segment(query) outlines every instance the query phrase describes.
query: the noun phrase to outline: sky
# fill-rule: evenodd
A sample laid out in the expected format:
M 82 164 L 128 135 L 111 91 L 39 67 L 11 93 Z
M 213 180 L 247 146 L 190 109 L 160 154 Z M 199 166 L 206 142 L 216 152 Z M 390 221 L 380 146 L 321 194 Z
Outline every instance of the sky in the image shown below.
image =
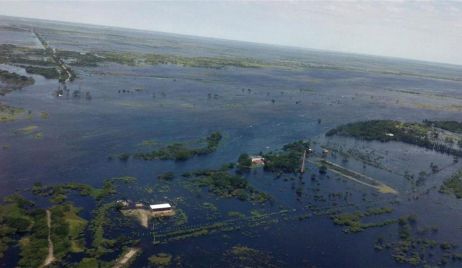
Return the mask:
M 54 1 L 12 1 L 0 0 L 0 14 L 4 15 L 104 25 L 236 40 L 345 52 L 413 59 L 462 65 L 462 2 L 436 1 L 263 1 L 108 1 L 103 0 L 83 1 L 70 1 L 66 0 Z

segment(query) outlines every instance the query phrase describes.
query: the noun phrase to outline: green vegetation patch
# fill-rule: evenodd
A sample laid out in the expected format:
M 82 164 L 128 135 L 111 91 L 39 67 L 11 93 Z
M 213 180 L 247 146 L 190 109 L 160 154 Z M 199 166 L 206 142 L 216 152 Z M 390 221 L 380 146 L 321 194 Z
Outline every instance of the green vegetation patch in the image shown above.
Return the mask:
M 361 220 L 364 217 L 385 214 L 393 212 L 392 208 L 382 207 L 384 208 L 371 208 L 365 211 L 366 212 L 356 211 L 351 213 L 347 213 L 332 215 L 331 218 L 336 225 L 341 225 L 346 227 L 344 230 L 345 233 L 355 233 L 360 232 L 368 228 L 385 226 L 386 225 L 393 224 L 397 222 L 396 220 L 387 220 L 382 222 L 374 223 L 362 223 Z
M 462 198 L 462 168 L 449 178 L 444 181 L 439 190 L 439 192 L 448 194 L 452 194 L 456 196 L 458 199 Z
M 17 74 L 18 73 L 9 72 L 4 70 L 0 70 L 0 81 L 7 85 L 0 85 L 0 95 L 2 96 L 13 91 L 24 87 L 30 85 L 34 83 L 34 80 L 30 77 L 25 76 Z
M 269 64 L 256 59 L 248 58 L 224 57 L 186 57 L 178 55 L 156 54 L 147 54 L 111 52 L 105 52 L 101 53 L 104 58 L 103 60 L 132 66 L 141 63 L 150 65 L 171 64 L 188 67 L 212 68 L 217 69 L 226 67 L 255 68 L 269 66 Z
M 115 204 L 111 202 L 112 203 L 107 203 L 100 206 L 94 211 L 94 216 L 90 223 L 90 230 L 92 234 L 93 241 L 92 242 L 92 249 L 88 251 L 94 256 L 99 257 L 107 253 L 113 252 L 113 248 L 115 244 L 116 240 L 107 239 L 104 237 L 104 233 L 105 226 L 109 225 L 110 219 L 108 216 L 110 210 L 114 209 Z
M 83 232 L 87 224 L 86 220 L 77 215 L 80 210 L 71 204 L 65 204 L 56 206 L 50 209 L 51 213 L 51 219 L 52 227 L 51 232 L 54 245 L 55 257 L 59 259 L 71 252 L 76 253 L 83 252 L 85 248 Z
M 281 151 L 271 152 L 264 154 L 263 156 L 265 159 L 265 164 L 264 169 L 268 171 L 274 172 L 295 173 L 300 171 L 300 169 L 304 152 L 310 148 L 310 142 L 306 142 L 301 140 L 299 141 L 284 145 Z
M 209 191 L 221 197 L 234 197 L 243 201 L 248 200 L 258 202 L 265 202 L 271 198 L 266 194 L 258 191 L 250 185 L 245 177 L 235 174 L 230 174 L 228 170 L 222 169 L 217 170 L 200 170 L 190 173 L 183 174 L 184 177 L 193 177 L 193 184 L 199 187 L 208 188 Z
M 426 125 L 435 127 L 443 129 L 451 132 L 458 133 L 462 133 L 462 122 L 454 121 L 434 121 L 424 120 L 424 122 Z
M 170 265 L 172 261 L 172 255 L 165 253 L 159 253 L 155 255 L 152 255 L 149 259 L 150 264 L 156 267 L 165 267 Z
M 432 150 L 457 156 L 462 156 L 462 150 L 454 149 L 450 140 L 440 140 L 437 129 L 426 123 L 408 123 L 390 120 L 372 120 L 345 124 L 330 130 L 326 133 L 326 136 L 334 136 L 332 135 L 346 136 L 369 141 L 375 140 L 383 142 L 396 141 L 412 144 L 418 146 Z
M 232 263 L 234 267 L 281 267 L 281 264 L 276 262 L 271 254 L 266 252 L 251 248 L 246 246 L 236 245 L 231 248 L 224 253 L 224 258 L 227 263 Z
M 398 222 L 398 232 L 399 240 L 394 242 L 386 242 L 385 238 L 380 237 L 375 241 L 374 249 L 380 251 L 385 250 L 390 251 L 393 258 L 397 263 L 407 264 L 422 267 L 426 267 L 445 266 L 446 264 L 458 262 L 462 261 L 462 254 L 455 251 L 456 245 L 449 242 L 438 241 L 426 237 L 434 235 L 438 229 L 434 227 L 430 228 L 418 229 L 415 216 L 401 217 Z
M 214 132 L 206 138 L 206 144 L 204 147 L 196 148 L 191 148 L 186 145 L 182 143 L 175 143 L 159 149 L 146 153 L 139 152 L 134 155 L 134 158 L 138 159 L 149 160 L 174 160 L 183 161 L 191 158 L 197 155 L 204 155 L 209 154 L 215 152 L 222 138 L 221 132 Z M 124 153 L 124 157 L 126 156 Z
M 82 196 L 90 196 L 98 200 L 113 194 L 117 191 L 116 190 L 113 182 L 110 178 L 109 180 L 105 180 L 102 188 L 95 188 L 89 185 L 80 183 L 76 183 L 72 182 L 70 183 L 52 186 L 45 186 L 40 183 L 35 183 L 32 188 L 32 193 L 42 196 L 49 196 L 51 201 L 55 203 L 60 203 L 64 202 L 67 198 L 67 194 L 71 191 L 77 191 Z
M 37 74 L 42 76 L 46 78 L 47 79 L 58 79 L 60 78 L 60 74 L 57 70 L 56 68 L 50 67 L 51 68 L 44 67 L 30 66 L 26 66 L 25 69 L 27 73 L 33 74 Z
M 18 195 L 13 195 L 5 198 L 5 203 L 0 206 L 0 258 L 4 257 L 4 253 L 8 248 L 9 246 L 15 242 L 16 236 L 17 234 L 21 234 L 28 233 L 31 229 L 34 222 L 34 215 L 31 215 L 27 212 L 35 205 L 29 201 Z
M 0 103 L 0 122 L 4 122 L 13 121 L 17 119 L 24 118 L 26 113 L 25 114 L 25 110 L 21 108 L 12 107 L 5 104 Z
M 18 263 L 19 267 L 38 267 L 43 264 L 45 259 L 48 254 L 48 237 L 49 231 L 46 218 L 46 214 L 45 210 L 38 209 L 28 214 L 33 218 L 33 225 L 28 234 L 21 239 L 19 244 L 20 246 L 20 259 Z
M 104 180 L 103 187 L 101 188 L 96 188 L 86 184 L 70 182 L 70 183 L 51 186 L 46 186 L 39 182 L 35 183 L 32 188 L 32 193 L 36 195 L 43 196 L 49 196 L 51 201 L 54 203 L 60 203 L 64 202 L 67 198 L 67 194 L 71 191 L 76 191 L 82 196 L 89 196 L 97 200 L 100 200 L 116 193 L 116 185 L 121 183 L 125 184 L 129 184 L 135 182 L 137 178 L 130 176 L 124 176 L 120 177 L 116 177 Z

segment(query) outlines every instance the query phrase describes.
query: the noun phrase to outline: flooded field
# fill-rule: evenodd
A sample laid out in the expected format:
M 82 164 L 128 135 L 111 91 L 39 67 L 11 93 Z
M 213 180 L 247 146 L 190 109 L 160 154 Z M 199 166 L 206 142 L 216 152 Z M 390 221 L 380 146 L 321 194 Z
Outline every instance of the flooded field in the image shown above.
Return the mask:
M 439 192 L 442 183 L 462 168 L 462 164 L 456 156 L 397 141 L 383 142 L 325 135 L 329 130 L 346 123 L 369 120 L 396 120 L 406 122 L 429 120 L 461 121 L 462 115 L 462 67 L 366 56 L 341 54 L 138 31 L 0 17 L 0 70 L 33 78 L 34 83 L 0 96 L 0 104 L 16 108 L 13 120 L 0 120 L 0 197 L 18 194 L 35 203 L 36 208 L 51 209 L 52 215 L 64 215 L 75 237 L 71 251 L 59 251 L 60 245 L 54 245 L 57 267 L 111 267 L 116 260 L 135 267 L 342 267 L 381 267 L 439 265 L 462 266 L 462 202 L 453 195 Z M 262 167 L 243 168 L 237 164 L 240 154 L 266 155 L 299 140 L 309 141 L 312 152 L 307 157 L 304 173 L 268 170 Z M 152 203 L 169 203 L 174 206 L 175 216 L 149 219 L 148 229 L 135 217 L 125 217 L 113 204 L 118 200 Z M 0 267 L 27 266 L 28 246 L 35 238 L 34 229 L 29 227 L 11 240 L 3 239 L 5 247 Z M 28 66 L 58 68 L 61 79 L 46 79 L 43 75 L 26 72 Z M 389 187 L 383 192 L 351 178 L 355 172 Z M 156 152 L 155 157 L 180 147 L 182 155 L 171 158 L 140 159 L 136 154 Z M 77 77 L 71 81 L 53 61 L 57 56 Z M 217 131 L 222 135 L 217 146 L 207 145 L 207 136 Z M 344 168 L 340 170 L 323 169 L 322 159 Z M 45 242 L 45 255 L 36 257 L 39 264 L 48 256 Z M 74 208 L 59 212 L 68 203 Z M 34 224 L 45 217 L 34 215 Z M 221 182 L 224 177 L 231 186 Z M 2 81 L 0 86 L 10 86 Z

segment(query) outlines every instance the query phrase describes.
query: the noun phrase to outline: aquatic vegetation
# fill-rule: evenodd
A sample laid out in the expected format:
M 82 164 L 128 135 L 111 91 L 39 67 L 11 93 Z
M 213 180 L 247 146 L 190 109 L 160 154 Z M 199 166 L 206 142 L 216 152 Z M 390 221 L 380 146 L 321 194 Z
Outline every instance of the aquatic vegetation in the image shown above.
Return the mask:
M 155 266 L 156 267 L 163 267 L 168 266 L 171 264 L 172 260 L 172 255 L 165 253 L 159 253 L 155 255 L 152 255 L 149 259 L 150 264 Z
M 134 158 L 138 159 L 149 160 L 172 160 L 183 161 L 191 158 L 197 155 L 204 155 L 212 153 L 217 149 L 222 137 L 221 132 L 214 132 L 206 138 L 206 146 L 198 148 L 191 148 L 186 145 L 182 143 L 175 143 L 147 153 L 142 153 L 142 152 L 134 154 Z
M 375 242 L 374 248 L 379 251 L 385 250 L 390 251 L 393 258 L 397 263 L 409 264 L 415 266 L 443 266 L 451 262 L 453 263 L 462 261 L 462 254 L 454 251 L 457 247 L 452 243 L 439 241 L 428 238 L 418 238 L 419 233 L 416 229 L 416 221 L 415 216 L 409 216 L 407 217 L 400 217 L 398 224 L 398 228 L 399 240 L 397 241 L 387 243 L 384 238 L 380 237 Z
M 245 218 L 245 214 L 242 213 L 238 211 L 230 211 L 226 214 L 230 217 L 241 218 Z
M 38 130 L 38 126 L 34 125 L 32 125 L 22 128 L 16 130 L 15 133 L 26 135 L 30 135 L 34 134 Z
M 50 196 L 50 197 L 54 203 L 60 203 L 64 202 L 67 198 L 66 194 L 70 191 L 74 191 L 78 192 L 82 196 L 90 196 L 95 199 L 99 200 L 116 193 L 116 185 L 121 183 L 126 184 L 133 183 L 136 181 L 136 177 L 128 176 L 122 176 L 120 177 L 115 177 L 104 180 L 102 188 L 96 188 L 91 186 L 87 184 L 70 182 L 70 183 L 54 185 L 55 186 L 46 186 L 39 182 L 34 184 L 31 190 L 33 194 L 41 196 Z
M 84 257 L 75 267 L 78 268 L 89 268 L 100 267 L 102 268 L 111 267 L 113 266 L 109 263 L 101 261 L 95 258 Z
M 283 146 L 282 151 L 272 152 L 267 153 L 262 156 L 265 158 L 265 164 L 264 169 L 268 171 L 274 172 L 295 173 L 299 172 L 301 167 L 302 159 L 304 152 L 310 148 L 310 142 L 306 142 L 300 140 Z
M 174 224 L 176 226 L 180 226 L 186 224 L 188 221 L 188 217 L 184 211 L 182 209 L 178 208 L 176 209 L 175 209 Z
M 331 218 L 336 225 L 340 225 L 345 226 L 344 232 L 349 233 L 355 233 L 360 232 L 368 228 L 385 226 L 386 225 L 393 224 L 397 222 L 396 220 L 387 220 L 382 222 L 372 223 L 368 223 L 366 224 L 361 222 L 361 218 L 365 217 L 390 213 L 393 211 L 392 208 L 382 207 L 384 208 L 371 208 L 365 211 L 366 212 L 357 211 L 349 213 L 337 214 L 332 215 Z
M 370 120 L 372 121 L 367 121 L 351 123 L 337 127 L 328 131 L 325 135 L 329 137 L 334 135 L 347 136 L 368 141 L 376 140 L 382 142 L 397 141 L 419 146 L 422 147 L 440 152 L 462 157 L 462 150 L 460 150 L 453 148 L 452 143 L 443 140 L 439 137 L 437 129 L 425 123 L 406 123 L 398 121 L 388 120 Z M 433 120 L 432 125 L 437 124 Z
M 60 73 L 55 68 L 37 67 L 35 66 L 26 66 L 25 69 L 27 73 L 33 74 L 37 74 L 42 76 L 46 78 L 47 79 L 59 79 L 60 75 Z
M 209 202 L 204 202 L 200 205 L 204 208 L 210 211 L 214 212 L 218 211 L 218 208 L 213 204 Z
M 18 108 L 6 105 L 7 104 L 0 103 L 0 122 L 4 122 L 13 121 L 17 119 L 24 118 L 26 113 L 26 111 L 24 109 L 20 108 Z
M 272 255 L 269 253 L 245 246 L 240 245 L 236 245 L 231 248 L 224 253 L 224 258 L 227 263 L 232 263 L 234 267 L 280 267 L 282 264 L 275 261 Z
M 459 170 L 449 178 L 444 181 L 443 183 L 440 187 L 439 192 L 448 194 L 452 194 L 458 198 L 462 198 L 462 170 Z
M 175 174 L 172 172 L 168 172 L 158 175 L 158 179 L 163 180 L 169 181 L 174 179 L 175 178 Z

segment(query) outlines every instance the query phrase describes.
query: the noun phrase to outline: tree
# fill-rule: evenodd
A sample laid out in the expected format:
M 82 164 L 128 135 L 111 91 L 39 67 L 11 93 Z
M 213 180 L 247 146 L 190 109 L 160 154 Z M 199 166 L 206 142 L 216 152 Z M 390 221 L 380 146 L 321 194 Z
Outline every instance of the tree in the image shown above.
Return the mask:
M 244 153 L 239 156 L 238 161 L 239 168 L 250 168 L 252 164 L 252 161 L 249 155 L 245 153 Z

